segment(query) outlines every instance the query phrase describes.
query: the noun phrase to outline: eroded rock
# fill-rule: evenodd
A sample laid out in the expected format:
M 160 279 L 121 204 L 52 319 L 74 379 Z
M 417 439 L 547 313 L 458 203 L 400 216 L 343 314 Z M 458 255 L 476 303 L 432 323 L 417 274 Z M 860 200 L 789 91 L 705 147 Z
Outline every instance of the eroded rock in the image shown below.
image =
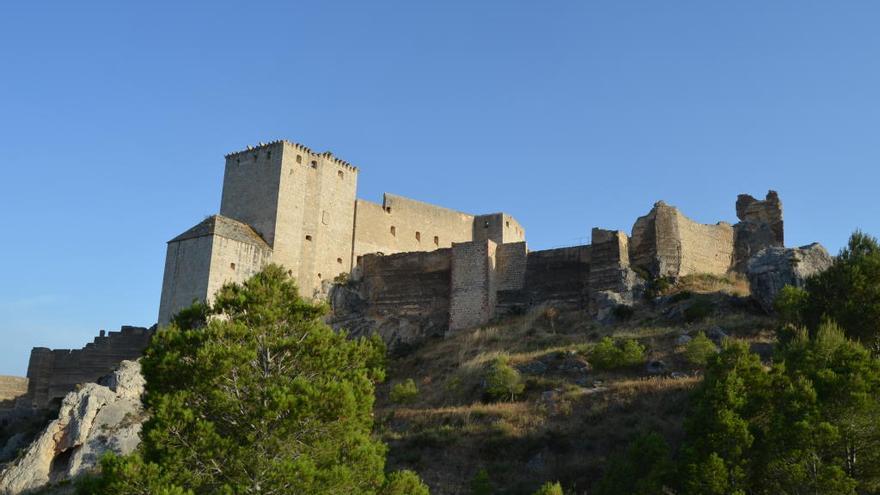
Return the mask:
M 802 287 L 808 277 L 826 270 L 831 266 L 833 259 L 825 248 L 817 243 L 797 248 L 771 247 L 763 250 L 749 260 L 746 273 L 750 283 L 752 296 L 766 312 L 773 312 L 773 304 L 778 294 L 785 285 L 791 285 L 797 287 Z
M 139 434 L 144 417 L 141 399 L 145 383 L 140 371 L 140 364 L 135 361 L 122 361 L 118 369 L 97 383 L 88 383 L 65 395 L 58 415 L 26 450 L 21 458 L 0 474 L 0 494 L 11 495 L 38 489 L 49 484 L 73 478 L 95 467 L 101 456 L 109 451 L 124 455 L 132 452 L 140 443 Z

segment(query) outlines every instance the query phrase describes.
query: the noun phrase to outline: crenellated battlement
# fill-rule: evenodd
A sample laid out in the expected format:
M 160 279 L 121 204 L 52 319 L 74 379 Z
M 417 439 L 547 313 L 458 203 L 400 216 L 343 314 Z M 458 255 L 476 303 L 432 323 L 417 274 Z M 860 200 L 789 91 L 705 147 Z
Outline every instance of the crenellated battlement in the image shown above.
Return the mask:
M 121 361 L 140 358 L 147 346 L 156 328 L 124 326 L 118 331 L 107 332 L 102 329 L 92 342 L 79 349 L 52 349 L 40 347 L 32 349 L 27 373 L 28 383 L 27 402 L 31 408 L 46 408 L 52 401 L 60 399 L 80 383 L 92 382 L 116 368 Z
M 358 172 L 358 168 L 349 162 L 333 155 L 331 151 L 317 152 L 306 146 L 298 143 L 287 140 L 277 140 L 266 143 L 260 142 L 255 146 L 248 145 L 245 149 L 229 153 L 224 156 L 228 159 L 251 153 L 280 145 L 285 145 L 304 153 L 311 157 L 324 159 L 329 161 L 352 172 Z

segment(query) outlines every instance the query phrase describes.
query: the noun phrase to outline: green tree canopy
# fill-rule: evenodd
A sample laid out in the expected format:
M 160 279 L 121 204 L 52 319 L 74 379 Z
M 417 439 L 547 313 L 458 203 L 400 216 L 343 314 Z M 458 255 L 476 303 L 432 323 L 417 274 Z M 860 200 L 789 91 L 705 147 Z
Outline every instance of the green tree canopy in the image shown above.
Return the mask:
M 796 324 L 806 325 L 812 332 L 816 331 L 824 319 L 834 320 L 844 328 L 848 336 L 861 342 L 875 352 L 880 351 L 880 243 L 872 236 L 856 231 L 850 238 L 847 246 L 840 252 L 829 269 L 810 278 L 806 282 L 804 291 L 793 290 L 783 291 L 778 298 L 776 306 L 785 319 Z
M 721 353 L 711 359 L 704 382 L 695 395 L 693 408 L 686 422 L 688 437 L 684 447 L 684 494 L 790 494 L 813 493 L 848 495 L 877 492 L 880 487 L 880 363 L 859 343 L 849 340 L 835 323 L 826 320 L 811 337 L 807 331 L 800 331 L 782 348 L 772 369 L 766 369 L 744 343 L 727 343 Z
M 184 311 L 174 323 L 156 333 L 141 363 L 147 383 L 145 403 L 152 416 L 143 427 L 140 454 L 127 459 L 111 458 L 104 462 L 104 477 L 84 484 L 85 493 L 166 494 L 287 494 L 291 493 L 374 494 L 383 491 L 385 446 L 371 437 L 374 384 L 384 378 L 384 347 L 378 338 L 351 340 L 335 332 L 320 320 L 326 309 L 301 299 L 294 284 L 282 268 L 272 264 L 243 284 L 227 284 L 216 295 L 214 304 Z M 387 488 L 415 483 L 408 474 L 392 478 Z

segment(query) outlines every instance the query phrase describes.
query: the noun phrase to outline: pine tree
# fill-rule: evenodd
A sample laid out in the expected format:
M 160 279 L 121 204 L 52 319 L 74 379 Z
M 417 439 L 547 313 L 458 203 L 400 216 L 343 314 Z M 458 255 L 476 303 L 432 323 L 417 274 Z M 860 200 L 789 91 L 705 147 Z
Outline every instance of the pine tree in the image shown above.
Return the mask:
M 214 305 L 190 311 L 155 335 L 141 363 L 147 383 L 145 403 L 152 417 L 144 424 L 139 454 L 126 459 L 108 458 L 103 462 L 104 476 L 83 484 L 82 493 L 156 494 L 286 494 L 290 493 L 375 494 L 383 490 L 385 446 L 371 437 L 374 384 L 384 378 L 384 347 L 377 338 L 350 340 L 320 321 L 326 309 L 299 298 L 295 285 L 282 268 L 272 264 L 243 284 L 227 284 L 216 294 Z M 395 477 L 397 485 L 412 479 Z

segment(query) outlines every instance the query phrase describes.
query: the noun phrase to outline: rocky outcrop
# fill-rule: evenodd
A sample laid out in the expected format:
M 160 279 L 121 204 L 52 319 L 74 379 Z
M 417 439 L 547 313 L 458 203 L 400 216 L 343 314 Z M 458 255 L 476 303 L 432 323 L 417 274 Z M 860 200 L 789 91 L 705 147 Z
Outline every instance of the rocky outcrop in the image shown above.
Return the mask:
M 822 272 L 831 266 L 833 260 L 826 249 L 817 243 L 797 248 L 770 247 L 763 250 L 749 260 L 747 266 L 746 273 L 750 283 L 752 296 L 766 312 L 772 312 L 775 299 L 781 289 L 786 285 L 802 287 L 809 276 Z
M 0 474 L 0 494 L 9 495 L 29 492 L 50 484 L 73 478 L 93 468 L 105 452 L 112 451 L 123 455 L 132 452 L 140 442 L 139 435 L 144 416 L 141 400 L 145 382 L 140 372 L 140 364 L 134 361 L 123 361 L 117 370 L 95 383 L 87 383 L 64 397 L 57 419 L 53 420 L 17 461 Z

